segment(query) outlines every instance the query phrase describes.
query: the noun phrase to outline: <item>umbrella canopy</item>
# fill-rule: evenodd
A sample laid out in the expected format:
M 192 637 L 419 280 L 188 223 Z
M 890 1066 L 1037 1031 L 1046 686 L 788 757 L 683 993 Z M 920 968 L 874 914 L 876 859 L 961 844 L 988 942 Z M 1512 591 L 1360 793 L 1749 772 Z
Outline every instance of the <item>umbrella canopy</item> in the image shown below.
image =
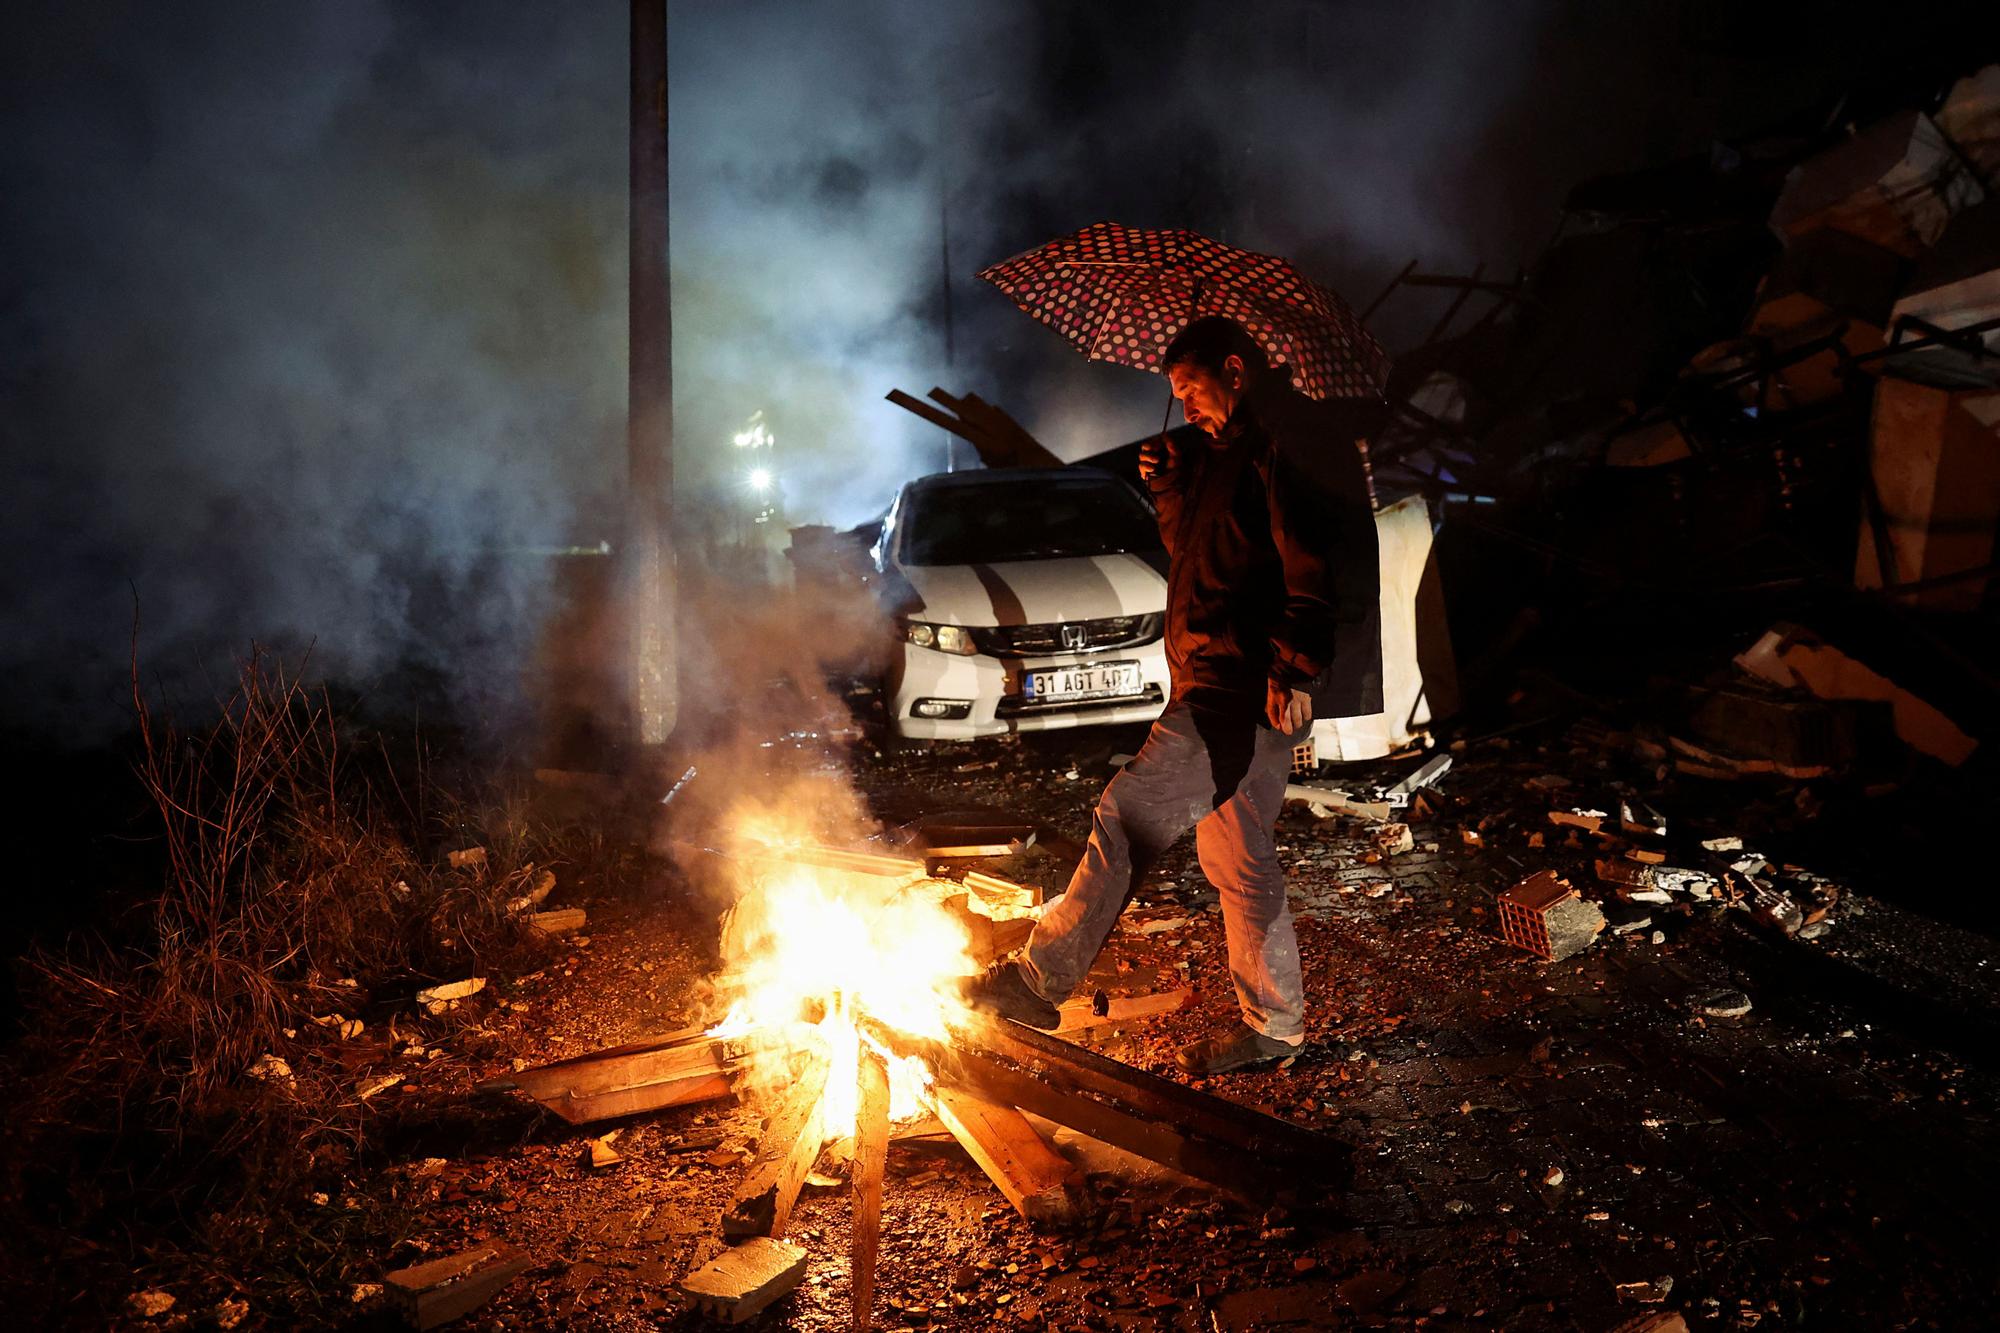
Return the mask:
M 1103 221 L 988 267 L 979 274 L 1013 299 L 1023 310 L 1059 332 L 1089 357 L 1160 374 L 1166 345 L 1195 318 L 1221 314 L 1242 323 L 1275 361 L 1286 362 L 1300 390 L 1315 398 L 1380 398 L 1390 359 L 1339 296 L 1305 278 L 1286 260 L 1231 247 L 1188 230 L 1143 230 Z

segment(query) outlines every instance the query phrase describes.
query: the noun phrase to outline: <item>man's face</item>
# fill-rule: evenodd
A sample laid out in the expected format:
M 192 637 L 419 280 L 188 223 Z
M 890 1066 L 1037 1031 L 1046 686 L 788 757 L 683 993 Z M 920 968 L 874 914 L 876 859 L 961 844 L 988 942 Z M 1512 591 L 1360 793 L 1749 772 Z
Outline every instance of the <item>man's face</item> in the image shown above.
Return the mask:
M 1239 357 L 1227 357 L 1219 373 L 1190 362 L 1181 362 L 1169 368 L 1168 375 L 1174 396 L 1180 401 L 1186 421 L 1214 437 L 1219 435 L 1243 394 L 1244 368 Z

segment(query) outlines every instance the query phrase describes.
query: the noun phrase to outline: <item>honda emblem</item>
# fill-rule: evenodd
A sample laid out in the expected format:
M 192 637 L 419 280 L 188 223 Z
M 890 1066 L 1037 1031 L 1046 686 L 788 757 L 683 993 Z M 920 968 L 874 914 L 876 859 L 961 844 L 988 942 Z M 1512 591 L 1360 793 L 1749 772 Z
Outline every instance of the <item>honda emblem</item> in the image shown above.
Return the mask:
M 1086 648 L 1088 641 L 1087 627 L 1082 624 L 1066 624 L 1060 625 L 1060 637 L 1064 648 L 1073 651 L 1081 651 Z

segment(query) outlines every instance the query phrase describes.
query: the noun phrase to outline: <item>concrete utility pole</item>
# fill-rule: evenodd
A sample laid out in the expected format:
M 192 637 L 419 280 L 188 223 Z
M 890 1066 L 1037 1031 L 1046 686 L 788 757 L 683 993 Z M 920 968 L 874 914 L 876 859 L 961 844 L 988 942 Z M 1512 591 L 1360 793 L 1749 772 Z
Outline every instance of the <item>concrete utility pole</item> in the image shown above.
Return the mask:
M 668 183 L 667 36 L 666 0 L 632 0 L 629 247 L 628 492 L 622 569 L 630 647 L 630 696 L 635 738 L 642 747 L 658 747 L 670 737 L 677 721 L 678 691 L 672 452 L 673 437 Z

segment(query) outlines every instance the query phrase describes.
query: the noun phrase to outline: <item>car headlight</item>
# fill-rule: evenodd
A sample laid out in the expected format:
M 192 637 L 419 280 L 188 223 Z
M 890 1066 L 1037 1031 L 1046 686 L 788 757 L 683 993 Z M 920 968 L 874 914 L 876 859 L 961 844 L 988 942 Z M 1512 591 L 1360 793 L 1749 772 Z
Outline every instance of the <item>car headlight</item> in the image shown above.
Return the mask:
M 929 648 L 957 655 L 972 655 L 978 652 L 969 631 L 960 626 L 911 621 L 905 623 L 907 642 L 919 647 Z

